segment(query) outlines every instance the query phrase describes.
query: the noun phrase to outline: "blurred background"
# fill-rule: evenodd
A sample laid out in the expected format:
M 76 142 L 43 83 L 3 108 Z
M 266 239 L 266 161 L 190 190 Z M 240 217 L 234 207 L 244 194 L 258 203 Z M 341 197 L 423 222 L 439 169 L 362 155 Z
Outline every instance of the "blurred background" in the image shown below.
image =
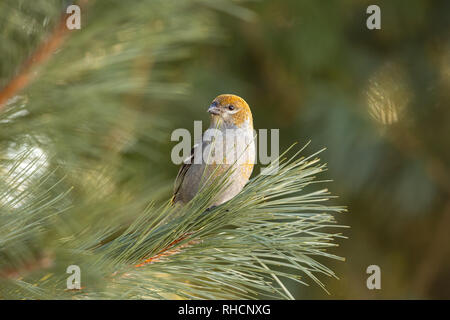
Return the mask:
M 349 239 L 341 242 L 337 253 L 347 259 L 346 263 L 332 262 L 340 280 L 325 281 L 334 298 L 450 298 L 450 82 L 449 1 L 375 1 L 381 8 L 381 30 L 367 30 L 365 9 L 374 1 L 253 1 L 248 7 L 257 15 L 249 22 L 223 15 L 217 16 L 226 34 L 218 44 L 198 47 L 193 61 L 189 63 L 183 75 L 191 85 L 192 98 L 181 104 L 188 104 L 197 119 L 205 119 L 204 109 L 217 93 L 235 93 L 245 98 L 252 108 L 256 128 L 279 128 L 282 149 L 296 141 L 303 144 L 311 140 L 310 152 L 326 147 L 320 158 L 330 167 L 325 177 L 335 180 L 329 186 L 332 193 L 339 196 L 335 203 L 348 206 L 349 213 L 337 219 L 352 228 L 345 232 Z M 366 286 L 366 268 L 373 263 L 381 267 L 382 290 L 368 290 Z M 300 287 L 296 290 L 299 298 L 328 298 L 321 289 L 314 286 L 307 288 Z M 189 118 L 183 126 L 190 128 Z
M 320 177 L 334 180 L 326 186 L 337 197 L 332 204 L 347 206 L 349 212 L 336 217 L 339 223 L 350 226 L 334 253 L 346 258 L 346 262 L 324 261 L 341 279 L 322 279 L 331 295 L 314 284 L 308 287 L 289 284 L 289 288 L 298 299 L 394 299 L 405 298 L 450 299 L 450 84 L 450 2 L 444 0 L 372 1 L 352 0 L 338 1 L 276 0 L 254 1 L 181 1 L 176 5 L 171 2 L 131 2 L 126 5 L 113 1 L 109 5 L 92 2 L 82 13 L 82 29 L 72 31 L 61 50 L 42 71 L 42 76 L 17 98 L 28 112 L 20 124 L 9 123 L 8 138 L 0 132 L 4 150 L 19 147 L 13 136 L 35 130 L 41 138 L 29 143 L 45 144 L 49 138 L 58 149 L 57 162 L 93 168 L 99 159 L 114 152 L 107 162 L 119 172 L 106 180 L 83 171 L 69 175 L 67 185 L 75 186 L 75 196 L 93 191 L 85 186 L 90 179 L 102 184 L 101 191 L 115 197 L 113 203 L 107 198 L 108 208 L 114 208 L 117 202 L 132 201 L 136 207 L 151 189 L 155 200 L 168 200 L 178 168 L 170 162 L 170 133 L 177 128 L 193 129 L 193 120 L 208 121 L 207 108 L 214 97 L 223 93 L 234 93 L 244 98 L 252 108 L 255 128 L 279 128 L 282 151 L 296 141 L 302 145 L 312 140 L 304 155 L 327 148 L 320 156 L 330 169 Z M 20 69 L 20 64 L 51 31 L 62 7 L 61 1 L 37 1 L 33 10 L 22 1 L 18 12 L 29 12 L 25 17 L 16 16 L 16 24 L 4 24 L 17 31 L 15 40 L 2 28 L 0 88 Z M 381 7 L 381 30 L 368 30 L 366 9 L 371 3 Z M 370 264 L 381 267 L 381 290 L 368 290 L 366 269 Z M 25 32 L 22 19 L 29 21 L 31 15 L 36 21 L 36 26 Z M 14 18 L 2 16 L 3 23 Z M 64 137 L 54 133 L 64 129 Z

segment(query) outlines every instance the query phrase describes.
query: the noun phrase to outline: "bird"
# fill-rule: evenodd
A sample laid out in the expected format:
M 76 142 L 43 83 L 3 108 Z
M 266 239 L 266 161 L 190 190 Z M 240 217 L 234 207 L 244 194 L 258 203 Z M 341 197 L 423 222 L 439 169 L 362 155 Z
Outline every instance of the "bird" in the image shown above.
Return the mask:
M 214 99 L 207 110 L 210 115 L 210 127 L 202 134 L 202 140 L 192 148 L 191 155 L 183 161 L 175 180 L 172 203 L 176 205 L 186 205 L 203 188 L 217 182 L 220 176 L 227 175 L 226 183 L 213 198 L 208 208 L 213 208 L 228 201 L 234 197 L 244 188 L 252 173 L 256 157 L 255 144 L 255 135 L 253 125 L 253 117 L 249 106 L 243 98 L 233 94 L 221 94 Z
M 255 133 L 253 127 L 253 117 L 249 106 L 246 101 L 237 95 L 229 94 L 221 94 L 214 99 L 207 110 L 210 115 L 210 127 L 203 133 L 201 141 L 192 148 L 190 156 L 185 159 L 179 170 L 175 180 L 173 196 L 170 203 L 175 206 L 185 206 L 203 188 L 217 182 L 214 178 L 219 178 L 228 171 L 227 182 L 212 200 L 206 211 L 228 201 L 234 197 L 244 188 L 252 173 L 256 157 L 255 140 Z M 198 243 L 200 239 L 194 238 L 180 245 L 181 241 L 191 238 L 197 232 L 191 231 L 176 239 L 155 255 L 149 257 L 134 267 L 140 267 L 157 262 L 163 258 L 178 253 L 182 249 Z

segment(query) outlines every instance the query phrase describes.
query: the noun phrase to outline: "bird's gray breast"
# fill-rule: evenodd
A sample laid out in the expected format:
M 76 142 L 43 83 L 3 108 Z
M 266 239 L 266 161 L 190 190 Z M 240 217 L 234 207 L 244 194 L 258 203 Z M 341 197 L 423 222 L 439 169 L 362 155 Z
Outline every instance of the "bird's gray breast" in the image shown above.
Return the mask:
M 253 130 L 208 130 L 203 134 L 202 143 L 197 144 L 193 151 L 192 163 L 189 166 L 179 190 L 179 200 L 186 202 L 190 201 L 199 191 L 202 187 L 206 187 L 212 183 L 218 183 L 221 177 L 225 174 L 229 174 L 226 188 L 220 191 L 214 201 L 213 205 L 218 205 L 230 199 L 240 192 L 248 180 L 255 160 L 255 148 L 254 143 Z

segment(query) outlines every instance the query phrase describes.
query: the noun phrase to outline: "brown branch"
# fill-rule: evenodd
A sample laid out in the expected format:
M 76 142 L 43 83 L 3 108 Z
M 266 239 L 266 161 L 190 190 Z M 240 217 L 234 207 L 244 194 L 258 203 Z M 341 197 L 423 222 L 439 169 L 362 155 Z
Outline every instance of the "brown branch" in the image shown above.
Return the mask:
M 6 102 L 29 84 L 35 75 L 33 71 L 35 67 L 42 64 L 59 48 L 63 41 L 67 30 L 65 26 L 65 14 L 51 35 L 32 55 L 23 65 L 19 72 L 0 92 L 0 112 L 5 106 Z
M 0 90 L 0 112 L 4 108 L 8 100 L 15 96 L 19 92 L 27 86 L 28 86 L 35 76 L 34 72 L 35 68 L 45 63 L 52 55 L 63 43 L 69 30 L 67 29 L 66 24 L 67 14 L 61 14 L 60 20 L 50 35 L 25 62 L 18 73 L 4 88 Z M 78 5 L 83 6 L 87 3 L 87 0 L 82 0 Z
M 159 252 L 155 255 L 147 259 L 141 263 L 134 266 L 136 267 L 140 267 L 157 262 L 161 261 L 164 258 L 181 252 L 182 249 L 198 243 L 201 241 L 196 239 L 195 239 L 188 242 L 177 247 L 175 247 L 178 243 L 190 236 L 192 232 L 185 234 L 179 238 L 170 243 L 167 247 Z

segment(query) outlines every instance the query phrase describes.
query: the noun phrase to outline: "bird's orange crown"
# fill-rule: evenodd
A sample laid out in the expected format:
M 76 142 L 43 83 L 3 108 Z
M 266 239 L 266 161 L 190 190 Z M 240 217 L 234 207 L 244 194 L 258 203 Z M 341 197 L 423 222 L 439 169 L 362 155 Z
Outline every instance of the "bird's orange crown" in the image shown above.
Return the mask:
M 218 96 L 213 100 L 212 105 L 214 105 L 220 110 L 225 110 L 220 113 L 224 119 L 225 122 L 230 122 L 238 127 L 240 127 L 247 119 L 251 127 L 253 124 L 252 114 L 250 108 L 246 101 L 240 97 L 232 94 L 223 94 Z

